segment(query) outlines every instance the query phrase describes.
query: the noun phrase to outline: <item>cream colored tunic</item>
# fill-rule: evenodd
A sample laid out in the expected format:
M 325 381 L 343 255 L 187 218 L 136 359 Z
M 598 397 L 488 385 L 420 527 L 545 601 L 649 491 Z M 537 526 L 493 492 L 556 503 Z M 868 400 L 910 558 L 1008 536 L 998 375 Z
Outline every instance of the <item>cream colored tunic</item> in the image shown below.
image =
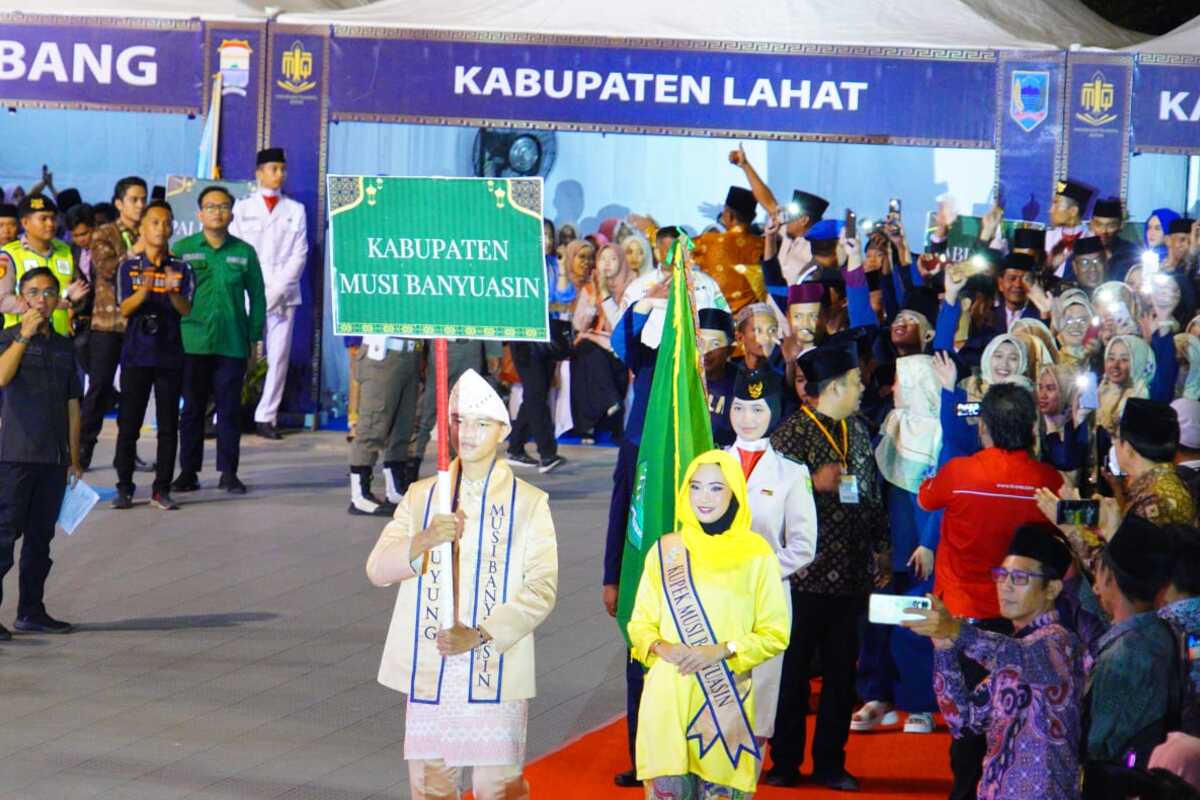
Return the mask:
M 467 516 L 459 554 L 459 621 L 466 626 L 482 625 L 493 641 L 472 652 L 444 659 L 436 654 L 436 635 L 441 626 L 436 617 L 437 599 L 432 572 L 439 568 L 429 553 L 411 561 L 408 556 L 413 534 L 423 529 L 436 509 L 436 478 L 413 483 L 367 561 L 367 574 L 377 585 L 387 585 L 381 562 L 408 564 L 401 581 L 379 672 L 379 683 L 408 695 L 405 757 L 412 759 L 444 758 L 451 766 L 520 763 L 524 756 L 526 700 L 535 695 L 534 630 L 548 615 L 555 604 L 557 580 L 556 538 L 546 493 L 514 477 L 506 462 L 500 459 L 485 482 L 462 481 L 459 506 Z M 451 466 L 453 480 L 458 462 Z

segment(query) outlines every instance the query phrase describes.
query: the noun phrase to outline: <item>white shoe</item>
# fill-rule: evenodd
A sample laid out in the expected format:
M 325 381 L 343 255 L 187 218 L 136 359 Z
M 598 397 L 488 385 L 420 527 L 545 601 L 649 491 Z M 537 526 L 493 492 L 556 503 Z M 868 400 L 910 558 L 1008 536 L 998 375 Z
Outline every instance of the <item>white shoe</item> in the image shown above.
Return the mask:
M 853 715 L 850 727 L 852 731 L 863 732 L 870 731 L 880 727 L 895 725 L 899 722 L 899 717 L 891 704 L 881 701 L 872 701 L 865 704 Z
M 933 732 L 935 726 L 932 713 L 915 713 L 909 714 L 903 728 L 904 733 L 924 734 L 928 734 Z
M 403 500 L 404 494 L 399 488 L 394 479 L 392 470 L 385 467 L 383 473 L 385 480 L 385 494 L 387 503 L 394 506 L 399 504 Z

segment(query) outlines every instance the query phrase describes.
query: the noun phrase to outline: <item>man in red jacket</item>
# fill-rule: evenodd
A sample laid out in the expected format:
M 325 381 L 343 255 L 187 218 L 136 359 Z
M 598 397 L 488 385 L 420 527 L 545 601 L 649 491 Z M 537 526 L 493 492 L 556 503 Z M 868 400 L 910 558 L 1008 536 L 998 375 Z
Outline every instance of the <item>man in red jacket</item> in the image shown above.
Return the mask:
M 1042 519 L 1034 497 L 1040 486 L 1057 492 L 1063 481 L 1057 470 L 1034 459 L 1030 454 L 1036 437 L 1037 407 L 1030 391 L 1016 384 L 1000 384 L 990 387 L 982 400 L 978 431 L 984 449 L 973 455 L 952 459 L 919 487 L 918 504 L 927 511 L 945 510 L 935 561 L 934 591 L 953 615 L 977 621 L 985 628 L 994 622 L 997 629 L 1004 630 L 990 568 L 1004 560 L 1016 528 Z M 965 735 L 951 742 L 951 765 L 955 778 L 950 798 L 974 798 L 986 749 L 985 737 Z M 964 675 L 975 683 L 983 679 L 983 671 L 964 661 Z

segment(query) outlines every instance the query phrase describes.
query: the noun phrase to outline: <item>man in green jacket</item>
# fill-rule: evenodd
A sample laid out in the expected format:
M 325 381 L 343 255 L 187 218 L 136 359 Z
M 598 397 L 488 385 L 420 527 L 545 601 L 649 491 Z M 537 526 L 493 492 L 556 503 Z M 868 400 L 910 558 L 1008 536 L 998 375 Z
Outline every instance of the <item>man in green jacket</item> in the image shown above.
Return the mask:
M 182 333 L 185 356 L 183 392 L 184 403 L 180 421 L 179 474 L 172 487 L 180 493 L 199 489 L 198 475 L 202 467 L 205 420 L 210 395 L 215 401 L 217 420 L 217 469 L 221 474 L 219 487 L 234 494 L 245 494 L 246 488 L 237 475 L 240 446 L 241 395 L 248 356 L 263 331 L 265 315 L 264 281 L 256 252 L 250 244 L 229 234 L 228 229 L 232 220 L 233 196 L 221 186 L 210 186 L 199 197 L 201 231 L 178 242 L 173 251 L 193 269 L 195 288 L 191 315 L 183 319 Z

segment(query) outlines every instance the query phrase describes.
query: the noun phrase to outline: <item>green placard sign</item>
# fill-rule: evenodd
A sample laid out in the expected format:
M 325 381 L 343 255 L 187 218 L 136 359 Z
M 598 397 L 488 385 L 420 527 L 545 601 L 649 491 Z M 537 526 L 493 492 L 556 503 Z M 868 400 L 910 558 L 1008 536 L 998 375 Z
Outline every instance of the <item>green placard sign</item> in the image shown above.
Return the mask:
M 419 177 L 328 176 L 333 330 L 338 335 L 381 334 L 421 338 L 435 337 L 543 341 L 548 340 L 548 300 L 542 238 L 542 179 L 425 178 Z

